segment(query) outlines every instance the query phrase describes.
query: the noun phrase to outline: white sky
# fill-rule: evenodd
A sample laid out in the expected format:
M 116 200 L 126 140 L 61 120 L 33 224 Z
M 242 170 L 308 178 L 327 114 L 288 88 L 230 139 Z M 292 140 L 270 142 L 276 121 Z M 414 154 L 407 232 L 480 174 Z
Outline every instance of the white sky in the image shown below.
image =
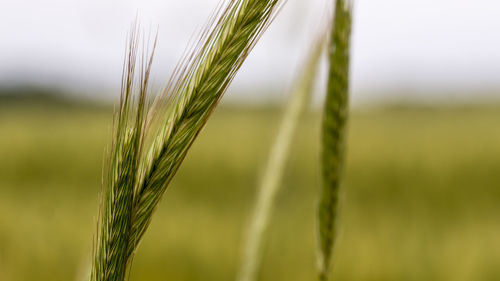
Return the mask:
M 159 27 L 159 41 L 158 54 L 154 64 L 155 80 L 159 84 L 167 79 L 170 71 L 180 57 L 192 35 L 201 28 L 219 0 L 0 0 L 0 85 L 23 83 L 60 86 L 75 89 L 83 87 L 89 90 L 106 89 L 114 95 L 119 85 L 126 34 L 137 13 L 143 26 Z M 427 97 L 447 98 L 459 91 L 468 98 L 475 96 L 479 90 L 500 89 L 500 1 L 489 0 L 356 0 L 354 17 L 352 83 L 355 101 L 377 99 L 397 90 L 420 95 L 429 93 Z M 285 95 L 315 32 L 326 9 L 325 0 L 289 0 L 284 9 L 247 60 L 234 82 L 233 89 L 240 90 L 240 99 L 265 95 L 262 89 L 270 88 L 279 90 Z

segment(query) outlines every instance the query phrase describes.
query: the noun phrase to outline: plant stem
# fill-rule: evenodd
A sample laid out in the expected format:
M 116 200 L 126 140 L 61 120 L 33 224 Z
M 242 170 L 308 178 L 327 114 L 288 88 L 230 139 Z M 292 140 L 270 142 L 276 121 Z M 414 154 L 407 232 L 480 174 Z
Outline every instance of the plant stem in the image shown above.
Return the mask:
M 276 195 L 279 189 L 285 165 L 296 128 L 300 117 L 304 111 L 312 93 L 317 70 L 323 44 L 322 38 L 320 38 L 312 50 L 303 73 L 300 74 L 300 78 L 292 93 L 291 100 L 287 106 L 280 125 L 279 130 L 271 150 L 264 173 L 262 180 L 259 186 L 258 192 L 247 235 L 247 239 L 244 248 L 244 255 L 237 281 L 254 281 L 258 270 L 262 253 L 262 241 L 274 208 L 275 200 Z

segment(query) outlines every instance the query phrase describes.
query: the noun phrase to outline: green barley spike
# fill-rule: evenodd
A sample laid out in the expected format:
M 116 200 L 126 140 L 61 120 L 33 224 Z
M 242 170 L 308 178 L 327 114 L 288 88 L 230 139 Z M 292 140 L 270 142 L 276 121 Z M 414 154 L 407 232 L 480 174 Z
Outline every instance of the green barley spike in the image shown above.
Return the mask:
M 133 256 L 150 222 L 155 209 L 191 146 L 248 55 L 279 10 L 285 0 L 228 0 L 222 2 L 219 11 L 215 13 L 200 36 L 199 41 L 179 65 L 167 85 L 167 90 L 157 98 L 154 105 L 150 107 L 147 99 L 149 78 L 155 44 L 149 57 L 143 53 L 140 69 L 136 72 L 136 59 L 139 42 L 136 30 L 132 31 L 122 79 L 122 92 L 119 109 L 115 118 L 115 131 L 105 167 L 102 195 L 97 234 L 94 245 L 94 254 L 90 281 L 124 281 L 129 272 Z M 138 85 L 134 82 L 139 72 Z
M 351 6 L 348 0 L 336 0 L 328 51 L 329 66 L 327 92 L 324 110 L 322 129 L 322 147 L 321 160 L 323 181 L 321 190 L 318 214 L 319 222 L 319 280 L 324 281 L 328 280 L 332 264 L 332 256 L 337 230 L 336 224 L 338 209 L 339 189 L 342 182 L 343 172 L 345 166 L 346 126 L 348 114 L 349 68 L 350 41 L 351 25 Z
M 128 255 L 132 255 L 134 249 L 144 234 L 151 220 L 154 210 L 186 155 L 188 150 L 208 119 L 251 50 L 279 10 L 284 0 L 231 0 L 218 16 L 218 20 L 213 23 L 205 32 L 194 52 L 174 75 L 174 81 L 165 92 L 170 98 L 170 112 L 160 128 L 155 139 L 144 166 L 144 174 L 143 179 L 136 188 L 134 207 L 134 223 L 132 227 L 133 241 Z

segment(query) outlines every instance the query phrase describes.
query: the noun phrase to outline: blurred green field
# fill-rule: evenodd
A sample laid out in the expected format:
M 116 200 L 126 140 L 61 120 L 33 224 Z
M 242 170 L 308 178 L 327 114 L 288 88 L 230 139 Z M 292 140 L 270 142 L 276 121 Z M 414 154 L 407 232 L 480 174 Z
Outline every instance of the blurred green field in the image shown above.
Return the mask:
M 350 123 L 348 163 L 342 214 L 342 232 L 337 246 L 333 281 L 431 281 L 500 280 L 500 110 L 500 106 L 430 107 L 393 106 L 370 109 L 355 109 Z M 3 104 L 0 109 L 0 281 L 86 280 L 96 219 L 103 150 L 110 137 L 111 111 L 107 108 L 77 107 L 46 104 L 38 105 Z M 135 258 L 130 280 L 222 281 L 234 279 L 240 256 L 240 248 L 256 186 L 282 110 L 274 108 L 247 108 L 226 106 L 218 109 L 196 142 L 167 192 Z M 271 221 L 260 280 L 315 281 L 315 202 L 320 180 L 318 168 L 319 114 L 310 113 L 301 123 L 286 173 L 275 216 Z

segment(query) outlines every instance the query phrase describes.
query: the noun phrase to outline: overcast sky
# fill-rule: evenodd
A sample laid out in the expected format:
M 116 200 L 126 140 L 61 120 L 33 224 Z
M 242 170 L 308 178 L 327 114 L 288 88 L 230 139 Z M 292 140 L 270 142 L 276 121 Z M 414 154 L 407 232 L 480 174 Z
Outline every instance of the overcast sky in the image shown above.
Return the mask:
M 165 80 L 181 55 L 192 35 L 201 28 L 219 0 L 3 0 L 0 12 L 0 85 L 27 83 L 78 89 L 115 91 L 119 84 L 126 35 L 136 14 L 144 27 L 160 28 L 158 54 L 154 66 L 154 79 L 159 84 Z M 489 0 L 356 0 L 354 17 L 352 83 L 355 100 L 377 99 L 397 90 L 404 92 L 441 98 L 460 92 L 469 98 L 477 94 L 477 90 L 500 89 L 500 1 Z M 239 97 L 246 98 L 264 95 L 261 89 L 272 88 L 285 94 L 325 13 L 326 0 L 289 0 L 283 10 L 247 60 L 234 82 L 233 92 L 244 92 Z

